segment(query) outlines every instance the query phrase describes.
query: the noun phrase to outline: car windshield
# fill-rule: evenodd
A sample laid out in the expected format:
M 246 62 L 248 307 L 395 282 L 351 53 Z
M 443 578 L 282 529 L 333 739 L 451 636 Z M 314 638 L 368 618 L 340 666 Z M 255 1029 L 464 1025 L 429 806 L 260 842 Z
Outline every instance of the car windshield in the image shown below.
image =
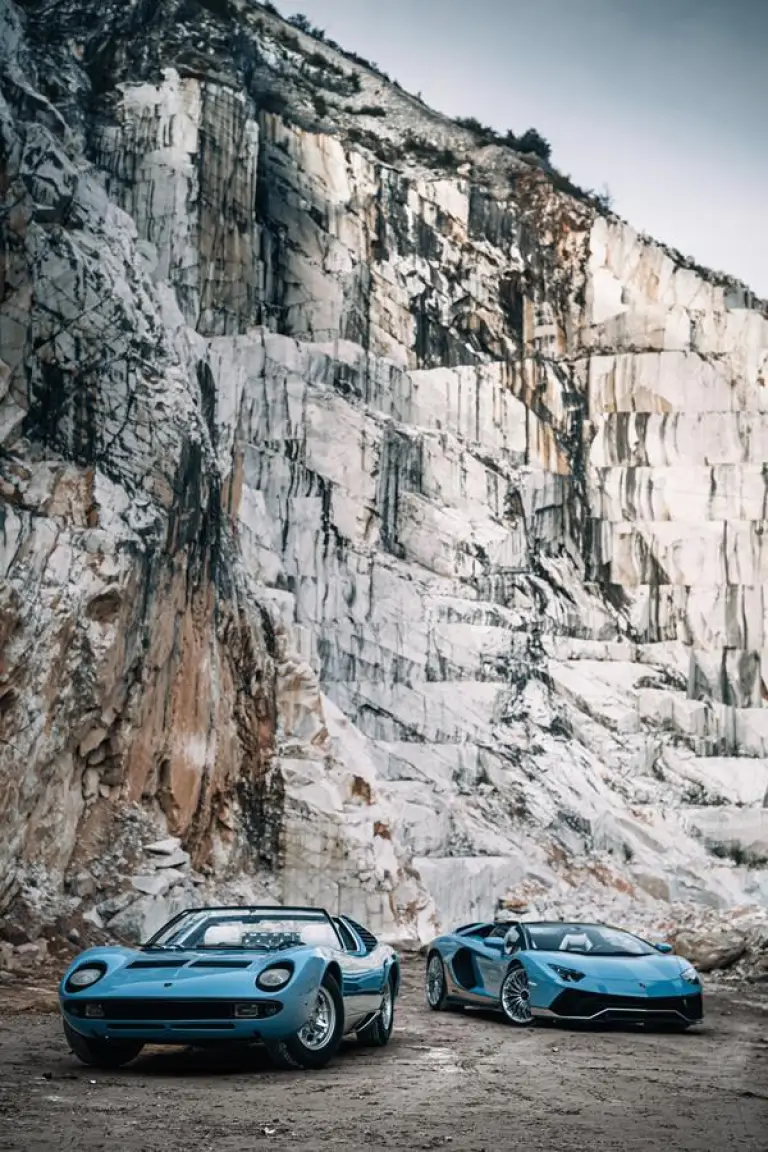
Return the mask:
M 144 946 L 153 949 L 238 949 L 268 951 L 304 945 L 329 947 L 340 950 L 340 943 L 332 923 L 321 913 L 299 912 L 277 909 L 205 909 L 191 910 L 170 923 Z
M 526 924 L 533 949 L 550 951 L 571 952 L 609 956 L 636 956 L 653 954 L 656 950 L 640 938 L 624 931 L 601 925 L 550 923 Z

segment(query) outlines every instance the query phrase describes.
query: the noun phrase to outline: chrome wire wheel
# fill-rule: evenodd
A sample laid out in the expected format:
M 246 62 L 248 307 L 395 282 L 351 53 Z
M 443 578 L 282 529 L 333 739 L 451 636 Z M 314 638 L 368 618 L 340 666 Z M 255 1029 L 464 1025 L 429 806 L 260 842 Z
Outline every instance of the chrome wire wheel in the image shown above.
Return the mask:
M 392 1021 L 393 1011 L 393 1006 L 392 987 L 391 983 L 388 979 L 386 985 L 384 992 L 382 1005 L 380 1011 L 381 1022 L 384 1030 L 389 1030 Z
M 397 978 L 395 974 L 391 974 L 387 980 L 381 994 L 381 1003 L 379 1009 L 357 1033 L 358 1040 L 365 1046 L 376 1047 L 382 1047 L 388 1044 L 394 1027 L 395 1005 L 395 982 Z
M 430 1008 L 437 1008 L 443 1000 L 445 992 L 445 975 L 443 963 L 440 956 L 436 952 L 430 959 L 427 967 L 426 978 L 426 997 Z
M 530 989 L 526 972 L 522 967 L 517 965 L 509 969 L 502 985 L 501 994 L 501 1006 L 506 1017 L 513 1023 L 519 1025 L 525 1025 L 532 1022 L 532 1014 L 530 1002 Z
M 298 1037 L 305 1047 L 311 1051 L 318 1051 L 326 1045 L 333 1034 L 336 1026 L 336 1009 L 333 999 L 325 987 L 321 986 L 318 992 L 317 1000 L 312 1014 L 307 1022 L 298 1033 Z

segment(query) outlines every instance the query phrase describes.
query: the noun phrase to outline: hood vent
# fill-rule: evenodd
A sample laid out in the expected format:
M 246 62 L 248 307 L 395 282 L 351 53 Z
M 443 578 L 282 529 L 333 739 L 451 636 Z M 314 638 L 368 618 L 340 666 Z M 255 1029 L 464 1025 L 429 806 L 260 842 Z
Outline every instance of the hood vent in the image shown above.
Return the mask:
M 215 969 L 244 969 L 250 967 L 252 961 L 248 960 L 241 961 L 233 960 L 197 960 L 188 966 L 192 968 Z
M 167 959 L 137 960 L 126 965 L 126 969 L 142 969 L 146 970 L 191 968 L 214 969 L 244 969 L 251 966 L 252 960 L 199 960 L 191 962 L 187 959 L 178 958 L 174 960 Z
M 136 960 L 125 966 L 129 969 L 174 969 L 178 968 L 182 965 L 179 960 L 156 960 Z

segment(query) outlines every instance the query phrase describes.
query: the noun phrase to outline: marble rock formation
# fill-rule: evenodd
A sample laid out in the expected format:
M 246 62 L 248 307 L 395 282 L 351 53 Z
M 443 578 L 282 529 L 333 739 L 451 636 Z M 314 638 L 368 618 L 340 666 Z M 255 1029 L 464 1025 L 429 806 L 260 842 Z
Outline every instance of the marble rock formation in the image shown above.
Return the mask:
M 141 936 L 182 905 L 220 897 L 312 901 L 347 910 L 388 936 L 424 940 L 439 926 L 486 914 L 501 896 L 550 914 L 611 916 L 645 929 L 691 914 L 758 923 L 768 904 L 768 599 L 768 472 L 768 310 L 743 287 L 641 236 L 544 163 L 436 114 L 359 59 L 301 32 L 250 0 L 0 0 L 0 158 L 3 248 L 0 305 L 0 910 L 42 922 L 66 913 L 127 936 Z

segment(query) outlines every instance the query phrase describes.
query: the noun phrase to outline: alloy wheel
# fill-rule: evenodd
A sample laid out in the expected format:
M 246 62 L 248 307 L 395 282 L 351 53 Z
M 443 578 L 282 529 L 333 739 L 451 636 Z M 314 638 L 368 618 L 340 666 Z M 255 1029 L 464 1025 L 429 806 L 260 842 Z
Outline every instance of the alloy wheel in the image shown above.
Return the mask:
M 526 971 L 521 967 L 512 967 L 502 983 L 501 1000 L 503 1010 L 508 1019 L 517 1025 L 529 1024 L 532 1020 L 532 1014 L 530 1002 L 530 990 Z
M 426 994 L 429 1005 L 434 1008 L 439 1005 L 445 990 L 445 977 L 443 963 L 439 955 L 434 954 L 428 964 L 426 976 Z

